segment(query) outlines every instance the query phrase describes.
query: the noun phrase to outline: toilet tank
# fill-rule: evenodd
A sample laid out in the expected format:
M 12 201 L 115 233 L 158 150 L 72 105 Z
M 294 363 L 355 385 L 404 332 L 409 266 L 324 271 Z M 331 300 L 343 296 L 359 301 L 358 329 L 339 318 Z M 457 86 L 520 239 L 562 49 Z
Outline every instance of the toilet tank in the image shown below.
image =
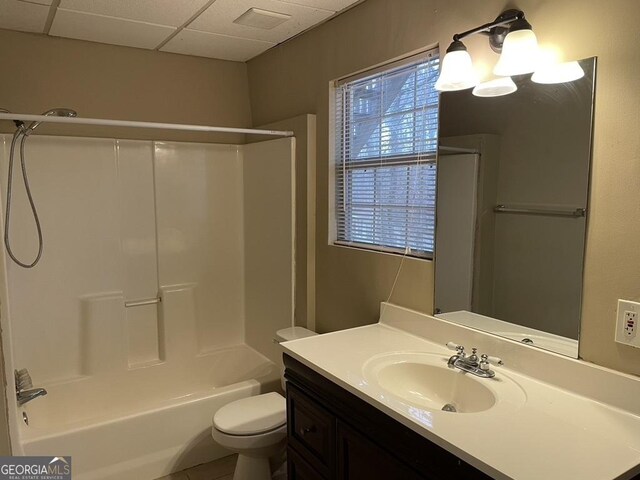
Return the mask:
M 274 342 L 278 343 L 295 340 L 317 335 L 318 334 L 303 327 L 290 327 L 278 330 L 275 335 Z M 286 383 L 284 377 L 284 366 L 282 363 L 282 356 L 280 354 L 281 370 L 281 383 L 283 391 L 286 391 Z M 282 350 L 280 347 L 280 353 L 282 354 Z
M 276 333 L 275 340 L 278 344 L 285 341 L 295 340 L 303 338 L 317 335 L 316 333 L 303 327 L 295 326 L 297 327 L 290 327 L 278 330 Z

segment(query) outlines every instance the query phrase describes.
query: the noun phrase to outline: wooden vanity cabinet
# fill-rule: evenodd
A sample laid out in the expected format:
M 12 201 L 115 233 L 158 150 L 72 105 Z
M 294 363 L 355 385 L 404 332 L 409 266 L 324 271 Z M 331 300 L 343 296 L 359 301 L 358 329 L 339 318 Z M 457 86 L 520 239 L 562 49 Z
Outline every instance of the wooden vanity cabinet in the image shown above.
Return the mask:
M 287 389 L 288 467 L 289 480 L 457 480 L 471 480 L 491 478 L 354 395 L 289 356 L 285 354 L 284 358 Z

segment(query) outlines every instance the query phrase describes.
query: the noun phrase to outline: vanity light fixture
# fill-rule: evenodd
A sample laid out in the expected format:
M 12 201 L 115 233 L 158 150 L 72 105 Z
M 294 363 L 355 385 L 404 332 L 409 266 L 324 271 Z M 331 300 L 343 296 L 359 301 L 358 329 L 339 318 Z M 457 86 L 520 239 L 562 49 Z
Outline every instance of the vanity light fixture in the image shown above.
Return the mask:
M 530 24 L 524 19 L 524 12 L 517 10 L 507 10 L 501 14 L 493 21 L 459 34 L 455 34 L 442 63 L 441 73 L 435 86 L 438 91 L 452 91 L 475 87 L 479 82 L 478 76 L 472 68 L 470 56 L 461 40 L 466 37 L 478 33 L 488 35 L 491 48 L 498 53 L 502 52 L 500 59 L 494 70 L 494 74 L 506 77 L 533 72 L 537 65 L 538 54 L 537 47 L 537 41 Z M 501 82 L 494 82 L 487 86 L 483 86 L 480 91 L 488 92 Z M 501 95 L 511 93 L 516 90 L 506 91 L 514 87 L 503 88 Z M 505 85 L 510 82 L 506 80 Z
M 507 95 L 517 91 L 517 86 L 510 77 L 501 77 L 478 84 L 472 91 L 473 95 L 479 97 L 494 97 Z
M 440 75 L 436 82 L 435 87 L 438 91 L 454 91 L 466 89 L 473 87 L 478 84 L 479 79 L 473 67 L 472 61 L 465 45 L 460 40 L 454 40 L 448 48 L 445 56 L 442 62 L 442 67 Z
M 474 87 L 473 94 L 480 97 L 489 97 L 505 95 L 515 92 L 518 88 L 510 77 L 533 73 L 531 80 L 536 83 L 547 84 L 563 83 L 578 80 L 584 76 L 584 72 L 577 61 L 546 64 L 542 64 L 537 39 L 530 24 L 526 19 L 523 10 L 510 9 L 503 12 L 493 21 L 453 36 L 453 41 L 447 50 L 442 62 L 440 75 L 434 87 L 439 91 L 456 91 Z M 462 42 L 464 38 L 478 33 L 488 36 L 490 46 L 500 57 L 493 70 L 494 76 L 503 77 L 480 83 L 478 73 L 474 70 L 471 58 L 466 47 Z
M 502 76 L 510 76 L 531 73 L 535 71 L 539 63 L 540 56 L 537 39 L 530 24 L 522 17 L 511 24 L 509 31 L 504 40 L 500 57 L 492 73 Z
M 571 61 L 562 63 L 546 65 L 536 70 L 531 79 L 533 82 L 541 84 L 554 84 L 574 81 L 584 77 L 585 73 L 584 71 L 577 61 Z

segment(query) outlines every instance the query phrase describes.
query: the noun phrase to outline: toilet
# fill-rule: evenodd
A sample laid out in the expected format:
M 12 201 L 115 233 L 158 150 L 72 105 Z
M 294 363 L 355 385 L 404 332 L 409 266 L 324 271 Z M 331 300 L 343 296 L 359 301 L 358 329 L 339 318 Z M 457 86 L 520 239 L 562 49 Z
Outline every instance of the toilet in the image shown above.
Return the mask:
M 276 391 L 268 393 L 237 400 L 225 405 L 216 412 L 213 419 L 212 438 L 220 445 L 239 454 L 233 480 L 271 480 L 270 458 L 283 453 L 286 443 L 286 399 Z M 290 327 L 277 331 L 274 341 L 278 343 L 317 335 L 304 327 Z M 284 375 L 282 376 L 282 386 L 285 391 Z

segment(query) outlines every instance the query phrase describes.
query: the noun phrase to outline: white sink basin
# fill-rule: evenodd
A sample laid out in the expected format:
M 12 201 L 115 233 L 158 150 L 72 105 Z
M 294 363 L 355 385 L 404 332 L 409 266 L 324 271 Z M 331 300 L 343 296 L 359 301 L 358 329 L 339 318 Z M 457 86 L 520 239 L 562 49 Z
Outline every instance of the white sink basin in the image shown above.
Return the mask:
M 497 371 L 495 378 L 490 379 L 478 377 L 447 366 L 447 358 L 437 354 L 419 353 L 396 353 L 373 357 L 363 366 L 363 373 L 368 384 L 381 390 L 384 397 L 426 410 L 465 413 L 480 413 L 507 405 L 516 406 L 522 405 L 526 398 L 522 389 L 514 382 Z
M 492 392 L 478 381 L 458 371 L 428 364 L 411 362 L 405 362 L 388 365 L 380 369 L 377 375 L 377 380 L 380 387 L 397 395 L 418 406 L 433 409 L 441 409 L 446 405 L 453 406 L 457 412 L 462 413 L 483 411 L 492 407 L 496 400 Z

